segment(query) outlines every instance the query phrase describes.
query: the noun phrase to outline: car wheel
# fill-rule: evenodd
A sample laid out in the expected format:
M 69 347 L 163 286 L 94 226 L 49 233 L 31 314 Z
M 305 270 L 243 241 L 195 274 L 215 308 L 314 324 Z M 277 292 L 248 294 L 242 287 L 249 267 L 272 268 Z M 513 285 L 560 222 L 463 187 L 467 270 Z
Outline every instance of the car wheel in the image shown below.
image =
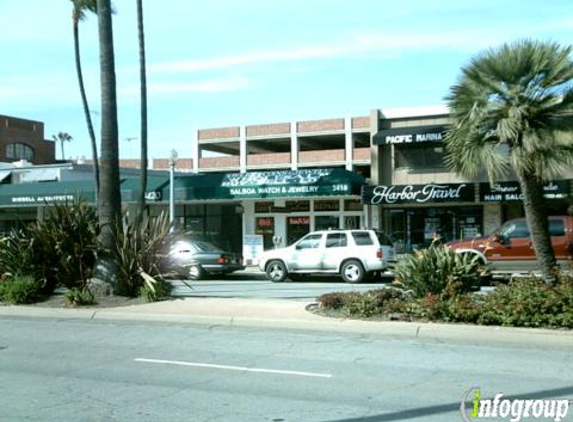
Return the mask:
M 350 260 L 345 262 L 342 266 L 341 271 L 341 276 L 343 280 L 347 283 L 358 283 L 362 281 L 364 277 L 364 269 L 361 263 L 357 260 Z
M 200 264 L 192 264 L 189 268 L 189 279 L 194 280 L 199 280 L 203 278 L 205 274 Z
M 266 268 L 266 273 L 268 278 L 273 282 L 284 282 L 288 275 L 285 264 L 279 260 L 274 260 L 269 262 Z

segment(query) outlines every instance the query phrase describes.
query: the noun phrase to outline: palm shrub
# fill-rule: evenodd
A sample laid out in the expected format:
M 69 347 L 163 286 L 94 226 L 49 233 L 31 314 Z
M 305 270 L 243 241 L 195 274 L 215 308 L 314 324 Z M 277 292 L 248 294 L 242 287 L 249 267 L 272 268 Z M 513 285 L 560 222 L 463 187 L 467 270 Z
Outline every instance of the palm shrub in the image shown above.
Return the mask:
M 415 297 L 423 297 L 429 294 L 438 295 L 445 297 L 453 297 L 462 293 L 471 291 L 472 287 L 480 284 L 480 276 L 483 267 L 477 257 L 465 254 L 459 254 L 445 246 L 434 242 L 427 248 L 417 251 L 412 255 L 408 256 L 398 263 L 395 269 L 395 276 L 396 284 L 408 290 L 412 291 Z
M 166 251 L 166 244 L 170 235 L 174 234 L 173 224 L 169 222 L 167 213 L 161 213 L 158 217 L 151 219 L 147 217 L 143 218 L 141 224 L 136 221 L 131 221 L 124 215 L 122 227 L 117 227 L 113 248 L 109 253 L 117 267 L 117 279 L 114 288 L 116 294 L 126 296 L 136 296 L 144 285 L 154 293 L 155 285 L 162 282 L 164 278 L 162 267 Z
M 8 236 L 1 240 L 0 259 L 0 272 L 6 277 L 30 276 L 41 284 L 43 293 L 50 294 L 58 284 L 71 288 L 83 288 L 91 276 L 95 259 L 98 229 L 95 211 L 85 203 L 81 202 L 75 205 L 56 205 L 50 208 L 46 219 L 12 231 Z

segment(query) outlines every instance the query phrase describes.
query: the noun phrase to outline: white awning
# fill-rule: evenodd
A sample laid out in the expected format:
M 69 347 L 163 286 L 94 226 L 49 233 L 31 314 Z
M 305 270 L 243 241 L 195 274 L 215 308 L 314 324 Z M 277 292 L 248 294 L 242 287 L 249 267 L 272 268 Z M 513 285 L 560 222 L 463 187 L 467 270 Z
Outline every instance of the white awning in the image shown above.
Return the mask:
M 0 182 L 9 177 L 12 172 L 12 170 L 0 170 Z
M 59 169 L 55 168 L 49 169 L 32 169 L 25 171 L 18 171 L 19 181 L 20 183 L 29 182 L 52 181 L 57 181 L 59 178 Z

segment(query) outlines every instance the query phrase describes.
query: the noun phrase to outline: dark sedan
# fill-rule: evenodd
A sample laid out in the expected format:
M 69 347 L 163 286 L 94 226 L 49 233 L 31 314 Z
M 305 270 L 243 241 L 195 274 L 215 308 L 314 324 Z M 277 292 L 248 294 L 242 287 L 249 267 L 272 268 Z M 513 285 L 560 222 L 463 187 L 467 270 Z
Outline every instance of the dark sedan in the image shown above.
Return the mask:
M 166 270 L 182 277 L 197 280 L 205 277 L 211 274 L 227 274 L 244 269 L 243 260 L 241 255 L 230 253 L 209 242 L 205 241 L 188 238 L 179 238 L 173 240 L 170 244 Z

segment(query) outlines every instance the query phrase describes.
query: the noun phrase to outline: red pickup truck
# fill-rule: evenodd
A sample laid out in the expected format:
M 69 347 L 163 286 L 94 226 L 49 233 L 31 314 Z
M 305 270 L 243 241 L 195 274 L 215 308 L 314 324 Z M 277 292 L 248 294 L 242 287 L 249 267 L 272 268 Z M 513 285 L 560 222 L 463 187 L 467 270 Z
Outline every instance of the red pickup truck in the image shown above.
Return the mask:
M 532 240 L 527 223 L 523 218 L 508 221 L 488 236 L 466 240 L 449 242 L 447 246 L 459 253 L 468 253 L 477 255 L 483 263 L 488 264 L 492 273 L 519 273 L 540 271 L 538 265 L 533 247 Z M 563 268 L 571 269 L 573 262 L 573 216 L 550 216 L 549 221 L 549 229 L 556 258 L 559 264 Z

